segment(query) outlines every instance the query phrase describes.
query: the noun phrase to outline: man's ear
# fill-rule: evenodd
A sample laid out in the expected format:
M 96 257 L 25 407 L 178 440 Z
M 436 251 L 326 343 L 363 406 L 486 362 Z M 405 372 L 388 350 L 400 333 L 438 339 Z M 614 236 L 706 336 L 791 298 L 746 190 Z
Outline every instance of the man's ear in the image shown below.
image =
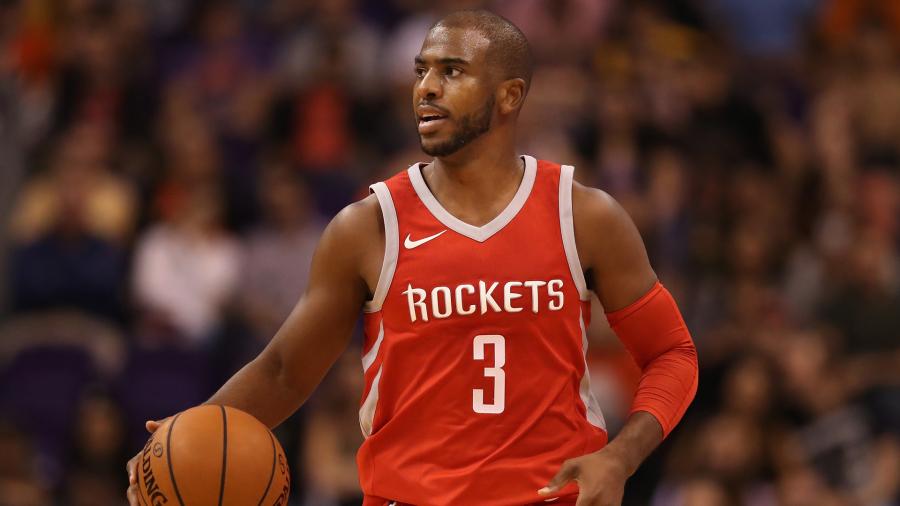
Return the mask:
M 510 114 L 518 111 L 521 107 L 524 101 L 526 93 L 526 85 L 524 80 L 520 78 L 514 78 L 502 82 L 499 87 L 497 93 L 496 100 L 500 114 Z

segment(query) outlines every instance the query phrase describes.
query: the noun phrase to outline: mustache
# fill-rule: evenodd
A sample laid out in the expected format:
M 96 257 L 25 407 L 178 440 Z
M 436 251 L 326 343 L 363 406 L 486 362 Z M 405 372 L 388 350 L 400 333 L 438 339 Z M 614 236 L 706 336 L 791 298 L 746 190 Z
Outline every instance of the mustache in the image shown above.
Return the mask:
M 422 107 L 429 107 L 435 109 L 439 111 L 446 116 L 450 115 L 449 111 L 444 108 L 437 105 L 431 102 L 424 101 L 417 104 L 415 108 Z

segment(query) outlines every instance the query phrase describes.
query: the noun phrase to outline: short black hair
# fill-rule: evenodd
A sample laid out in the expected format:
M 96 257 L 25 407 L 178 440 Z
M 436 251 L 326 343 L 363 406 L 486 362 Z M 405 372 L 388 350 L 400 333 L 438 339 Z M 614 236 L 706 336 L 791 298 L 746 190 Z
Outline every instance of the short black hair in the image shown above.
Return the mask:
M 472 9 L 452 12 L 441 19 L 431 26 L 429 32 L 439 27 L 452 28 L 474 28 L 489 40 L 487 60 L 494 68 L 499 69 L 503 79 L 522 78 L 526 85 L 526 90 L 530 87 L 533 71 L 533 57 L 527 39 L 520 29 L 507 19 L 490 11 L 482 9 Z

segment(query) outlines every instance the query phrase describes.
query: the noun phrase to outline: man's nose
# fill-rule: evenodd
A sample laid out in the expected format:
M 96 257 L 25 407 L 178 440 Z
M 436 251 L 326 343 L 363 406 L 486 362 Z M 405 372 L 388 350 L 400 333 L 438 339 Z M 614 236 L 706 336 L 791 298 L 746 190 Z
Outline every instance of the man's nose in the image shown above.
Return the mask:
M 429 69 L 419 82 L 416 89 L 417 94 L 420 99 L 430 99 L 439 98 L 442 94 L 442 87 L 440 77 L 435 69 Z

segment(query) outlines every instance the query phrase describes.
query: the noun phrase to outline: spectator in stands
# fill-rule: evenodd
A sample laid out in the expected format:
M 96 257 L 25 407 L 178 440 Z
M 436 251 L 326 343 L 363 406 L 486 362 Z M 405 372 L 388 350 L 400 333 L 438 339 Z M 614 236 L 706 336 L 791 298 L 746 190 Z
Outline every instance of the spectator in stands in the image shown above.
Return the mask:
M 67 505 L 75 505 L 87 506 L 95 504 L 115 504 L 120 498 L 121 492 L 118 480 L 122 460 L 127 460 L 125 449 L 125 430 L 123 417 L 119 408 L 111 398 L 99 392 L 90 392 L 83 398 L 75 425 L 74 446 L 71 453 L 68 469 L 76 470 L 65 477 L 65 500 Z
M 220 191 L 214 185 L 202 185 L 184 189 L 183 199 L 176 208 L 172 220 L 155 225 L 138 239 L 134 267 L 134 292 L 136 301 L 144 318 L 155 319 L 172 330 L 171 341 L 186 347 L 204 346 L 212 342 L 223 321 L 223 313 L 237 286 L 240 266 L 240 249 L 234 238 L 222 227 L 223 203 Z
M 321 219 L 315 212 L 309 190 L 287 163 L 275 160 L 264 174 L 260 200 L 262 204 L 264 221 L 248 234 L 243 258 L 241 288 L 238 300 L 238 308 L 250 327 L 254 339 L 260 347 L 271 338 L 291 311 L 306 287 L 309 266 L 323 226 Z
M 45 485 L 39 480 L 38 465 L 29 441 L 23 434 L 0 420 L 0 455 L 4 455 L 0 462 L 0 497 L 4 506 L 45 506 L 51 503 L 49 491 Z
M 25 243 L 35 239 L 58 227 L 69 212 L 76 208 L 86 232 L 112 243 L 123 244 L 131 238 L 135 225 L 136 205 L 134 189 L 128 181 L 116 175 L 111 166 L 114 154 L 115 132 L 103 125 L 95 122 L 82 122 L 73 127 L 60 137 L 59 143 L 49 153 L 49 168 L 44 172 L 34 176 L 21 191 L 10 225 L 17 242 Z
M 124 315 L 121 294 L 125 269 L 124 242 L 130 235 L 134 224 L 134 202 L 128 185 L 108 171 L 104 164 L 109 141 L 97 125 L 82 125 L 65 137 L 47 175 L 34 179 L 26 188 L 13 218 L 13 225 L 19 241 L 10 259 L 12 277 L 11 290 L 14 306 L 19 312 L 56 308 L 75 308 L 104 317 L 118 319 Z

